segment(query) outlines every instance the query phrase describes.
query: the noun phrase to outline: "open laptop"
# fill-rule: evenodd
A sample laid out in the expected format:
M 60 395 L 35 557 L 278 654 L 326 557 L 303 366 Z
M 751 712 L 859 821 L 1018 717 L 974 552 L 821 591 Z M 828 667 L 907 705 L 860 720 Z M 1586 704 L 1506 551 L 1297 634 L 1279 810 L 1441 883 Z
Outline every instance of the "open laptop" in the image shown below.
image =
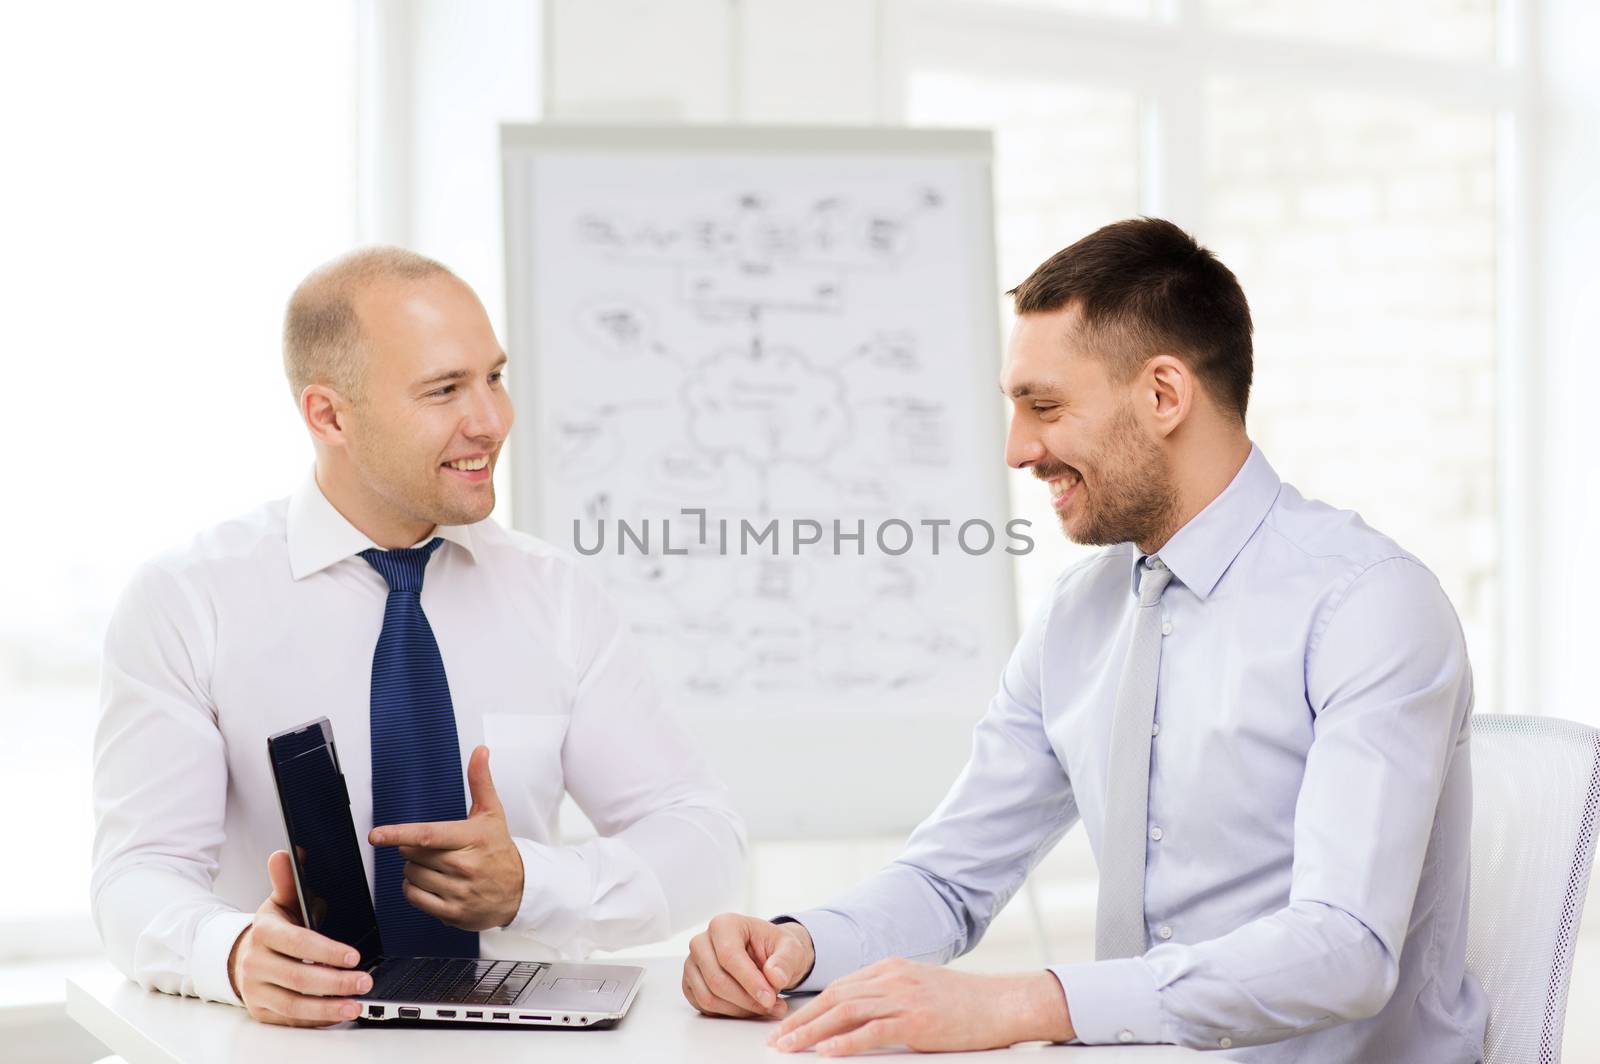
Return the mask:
M 644 969 L 630 966 L 385 956 L 350 808 L 348 793 L 335 749 L 330 722 L 325 717 L 269 737 L 268 749 L 281 805 L 304 925 L 358 950 L 361 968 L 373 976 L 373 990 L 360 997 L 363 1021 L 591 1027 L 613 1025 L 630 1008 Z

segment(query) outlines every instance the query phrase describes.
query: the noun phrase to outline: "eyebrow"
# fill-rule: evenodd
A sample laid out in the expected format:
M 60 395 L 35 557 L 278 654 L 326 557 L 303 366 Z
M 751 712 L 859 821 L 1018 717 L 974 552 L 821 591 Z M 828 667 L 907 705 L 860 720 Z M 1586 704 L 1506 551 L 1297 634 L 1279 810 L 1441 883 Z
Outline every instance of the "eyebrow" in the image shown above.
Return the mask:
M 1019 399 L 1037 395 L 1054 397 L 1060 394 L 1060 389 L 1050 381 L 1041 383 L 1024 383 L 1016 385 L 1008 392 L 1003 383 L 996 383 L 1002 395 L 1014 399 Z
M 433 374 L 415 383 L 414 387 L 421 388 L 466 378 L 472 376 L 471 371 L 463 369 L 457 369 Z M 503 367 L 508 361 L 508 357 L 503 351 L 500 357 L 491 368 L 491 371 Z

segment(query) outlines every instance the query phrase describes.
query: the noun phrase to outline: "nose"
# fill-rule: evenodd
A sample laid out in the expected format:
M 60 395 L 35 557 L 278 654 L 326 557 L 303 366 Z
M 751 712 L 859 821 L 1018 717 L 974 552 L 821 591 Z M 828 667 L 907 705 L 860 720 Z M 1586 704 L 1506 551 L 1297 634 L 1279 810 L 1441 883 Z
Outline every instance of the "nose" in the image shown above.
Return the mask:
M 462 428 L 463 434 L 470 438 L 491 440 L 496 443 L 505 440 L 515 416 L 507 392 L 483 386 L 476 391 Z
M 1030 426 L 1028 419 L 1012 416 L 1009 423 L 1005 455 L 1008 465 L 1017 469 L 1024 469 L 1042 460 L 1046 454 L 1046 450 L 1042 442 Z

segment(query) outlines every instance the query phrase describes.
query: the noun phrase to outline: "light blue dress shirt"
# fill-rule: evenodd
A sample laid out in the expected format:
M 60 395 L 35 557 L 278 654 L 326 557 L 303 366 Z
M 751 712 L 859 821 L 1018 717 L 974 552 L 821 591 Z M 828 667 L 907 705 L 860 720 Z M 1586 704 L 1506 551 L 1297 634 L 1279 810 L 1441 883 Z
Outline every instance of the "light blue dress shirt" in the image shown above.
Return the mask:
M 1436 579 L 1421 563 L 1353 514 L 1302 498 L 1254 448 L 1228 488 L 1158 551 L 1175 576 L 1161 600 L 1163 639 L 1150 770 L 1145 899 L 1147 950 L 1141 957 L 1056 966 L 1080 1041 L 1162 1043 L 1226 1050 L 1231 1060 L 1284 1062 L 1475 1062 L 1481 1058 L 1487 1002 L 1465 965 L 1471 795 L 1468 722 L 1473 685 L 1459 622 Z M 974 737 L 972 757 L 944 801 L 912 835 L 901 858 L 827 907 L 793 914 L 814 937 L 817 964 L 799 990 L 819 990 L 838 976 L 891 955 L 941 963 L 972 948 L 1039 859 L 1079 819 L 1100 853 L 1112 713 L 1137 601 L 1138 548 L 1123 543 L 1066 571 L 1020 641 Z

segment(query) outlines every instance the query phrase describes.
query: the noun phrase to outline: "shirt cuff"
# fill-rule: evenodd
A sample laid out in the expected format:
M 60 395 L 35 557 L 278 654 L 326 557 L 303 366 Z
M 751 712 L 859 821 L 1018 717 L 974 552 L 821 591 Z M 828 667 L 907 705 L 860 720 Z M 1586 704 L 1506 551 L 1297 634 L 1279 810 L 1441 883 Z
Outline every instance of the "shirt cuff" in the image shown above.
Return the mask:
M 191 977 L 195 995 L 205 1000 L 220 1002 L 242 1007 L 243 1003 L 232 987 L 228 972 L 228 962 L 236 941 L 253 920 L 253 914 L 226 909 L 215 912 L 201 921 L 197 928 L 191 952 Z
M 575 848 L 550 846 L 518 837 L 513 840 L 522 858 L 524 878 L 522 897 L 518 913 L 504 929 L 536 938 L 547 945 L 558 946 L 575 938 L 591 901 L 590 873 L 583 857 Z
M 1154 974 L 1141 957 L 1050 967 L 1063 988 L 1077 1040 L 1086 1044 L 1163 1043 L 1165 1023 Z
M 836 979 L 862 967 L 860 939 L 853 922 L 838 913 L 822 909 L 815 909 L 792 914 L 784 914 L 774 918 L 773 922 L 795 922 L 801 924 L 811 936 L 814 953 L 814 963 L 811 971 L 803 981 L 790 989 L 790 993 L 819 992 Z

